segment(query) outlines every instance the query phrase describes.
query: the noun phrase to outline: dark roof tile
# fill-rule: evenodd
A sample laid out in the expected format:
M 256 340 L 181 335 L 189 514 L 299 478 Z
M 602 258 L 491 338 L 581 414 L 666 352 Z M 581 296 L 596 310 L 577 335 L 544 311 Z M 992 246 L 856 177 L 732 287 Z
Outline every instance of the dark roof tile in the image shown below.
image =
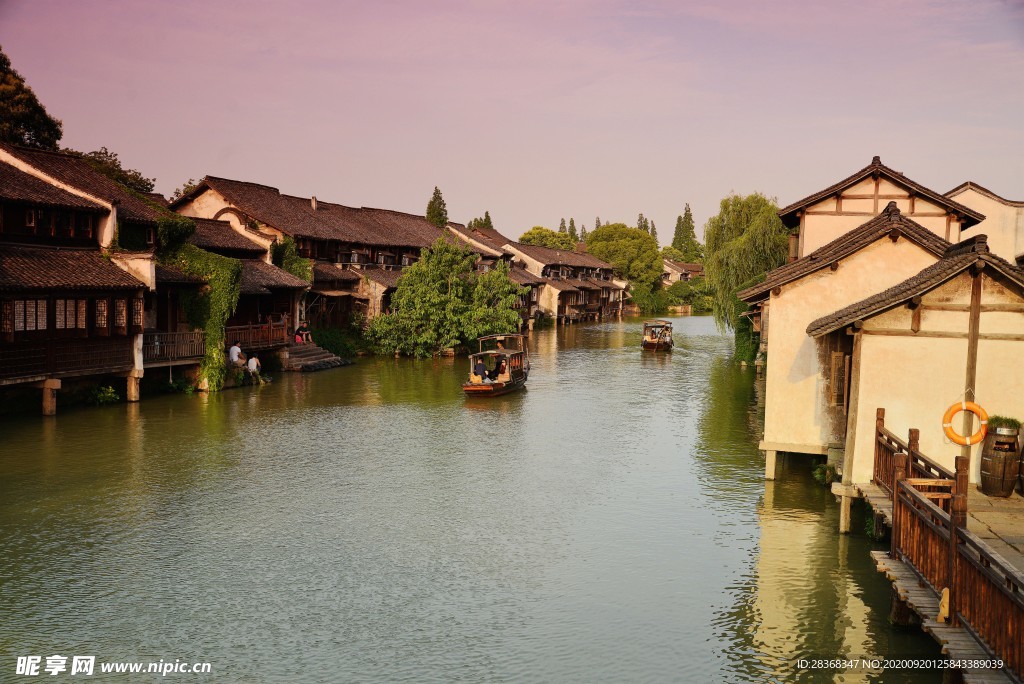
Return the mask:
M 891 201 L 884 211 L 874 218 L 799 259 L 770 271 L 763 282 L 739 292 L 737 296 L 744 301 L 756 300 L 775 287 L 783 285 L 827 267 L 832 263 L 851 255 L 894 231 L 899 235 L 907 238 L 938 257 L 943 254 L 949 243 L 934 233 L 902 215 L 895 203 Z
M 6 200 L 50 207 L 80 210 L 106 214 L 107 208 L 97 203 L 73 194 L 5 163 L 0 162 L 0 200 Z
M 144 284 L 106 258 L 99 251 L 6 246 L 0 246 L 0 291 L 81 290 L 132 290 L 143 288 Z
M 881 164 L 880 157 L 875 156 L 870 164 L 852 175 L 822 190 L 780 209 L 778 213 L 784 224 L 791 228 L 796 227 L 799 222 L 795 215 L 797 211 L 836 194 L 844 189 L 876 174 L 914 192 L 947 209 L 964 217 L 964 228 L 984 220 L 985 216 L 909 179 L 901 173 Z
M 308 287 L 309 283 L 273 265 L 257 259 L 242 259 L 241 294 L 268 294 L 274 289 L 302 289 Z
M 244 252 L 255 257 L 265 253 L 266 249 L 256 242 L 239 233 L 226 221 L 190 217 L 195 222 L 196 230 L 188 241 L 195 246 L 213 251 L 221 250 L 235 252 Z

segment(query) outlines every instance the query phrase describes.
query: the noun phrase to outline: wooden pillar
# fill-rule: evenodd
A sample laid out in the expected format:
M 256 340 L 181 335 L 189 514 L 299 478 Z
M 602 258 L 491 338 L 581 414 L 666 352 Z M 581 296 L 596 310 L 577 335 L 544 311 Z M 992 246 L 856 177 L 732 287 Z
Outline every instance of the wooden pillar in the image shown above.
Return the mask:
M 901 452 L 894 455 L 893 500 L 892 531 L 891 536 L 890 557 L 894 558 L 898 558 L 898 553 L 903 512 L 899 491 L 900 484 L 906 477 L 908 458 L 906 454 Z
M 983 262 L 979 262 L 972 270 L 971 302 L 970 307 L 967 356 L 964 394 L 965 400 L 978 401 L 975 394 L 977 367 L 978 345 L 980 326 L 980 309 L 981 305 Z M 961 434 L 968 437 L 973 434 L 973 424 L 974 414 L 969 411 L 963 411 L 963 421 Z M 961 456 L 969 458 L 971 453 L 971 445 L 964 445 L 961 449 Z
M 777 450 L 765 450 L 765 457 L 766 461 L 765 466 L 765 480 L 775 480 L 777 471 Z
M 842 481 L 845 491 L 849 492 L 854 485 L 853 474 L 856 449 L 858 410 L 859 412 L 859 377 L 861 354 L 861 334 L 855 334 L 853 342 L 853 351 L 851 363 L 849 397 L 849 405 L 847 413 L 846 439 L 844 449 L 842 467 Z M 844 494 L 840 502 L 839 533 L 844 534 L 851 532 L 851 519 L 852 497 Z M 871 442 L 874 443 L 874 435 Z M 884 413 L 884 409 L 880 409 Z
M 126 396 L 128 402 L 138 402 L 140 399 L 140 378 L 129 375 L 126 379 Z
M 915 613 L 904 600 L 900 598 L 897 588 L 894 582 L 892 589 L 891 605 L 889 619 L 890 623 L 896 626 L 903 627 L 910 627 L 920 622 Z
M 42 408 L 41 413 L 45 416 L 55 416 L 57 412 L 57 393 L 61 388 L 61 380 L 57 379 L 48 379 L 36 384 L 42 391 Z
M 959 562 L 958 551 L 959 546 L 958 530 L 967 528 L 967 490 L 969 478 L 970 457 L 958 456 L 955 460 L 955 481 L 951 503 L 949 536 L 948 599 L 948 621 L 951 626 L 958 626 L 957 608 L 958 602 L 957 590 Z

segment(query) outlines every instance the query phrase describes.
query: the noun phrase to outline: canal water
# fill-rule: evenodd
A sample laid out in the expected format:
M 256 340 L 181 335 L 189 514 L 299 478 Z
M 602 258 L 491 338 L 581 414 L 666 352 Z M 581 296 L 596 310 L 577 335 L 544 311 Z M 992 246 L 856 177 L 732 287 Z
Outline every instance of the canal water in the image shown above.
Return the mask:
M 270 385 L 206 395 L 147 397 L 141 404 L 65 411 L 54 420 L 32 417 L 0 422 L 0 681 L 13 681 L 17 656 L 94 655 L 99 662 L 210 662 L 212 676 L 168 675 L 172 679 L 226 682 L 439 682 L 940 681 L 936 672 L 845 672 L 796 668 L 798 659 L 872 656 L 935 657 L 939 651 L 926 635 L 897 631 L 887 623 L 889 586 L 871 564 L 865 535 L 837 536 L 838 506 L 803 463 L 790 464 L 780 481 L 766 484 L 758 450 L 758 390 L 752 373 L 731 363 L 731 341 L 706 317 L 677 319 L 674 354 L 641 353 L 639 320 L 535 331 L 529 389 L 502 398 L 466 400 L 459 391 L 466 360 L 361 359 L 355 366 L 314 374 L 283 374 Z

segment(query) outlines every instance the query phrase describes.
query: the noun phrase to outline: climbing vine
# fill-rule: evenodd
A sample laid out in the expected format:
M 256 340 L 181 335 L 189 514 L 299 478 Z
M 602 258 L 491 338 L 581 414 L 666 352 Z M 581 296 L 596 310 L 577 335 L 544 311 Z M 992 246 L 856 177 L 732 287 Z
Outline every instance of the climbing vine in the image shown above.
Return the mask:
M 271 256 L 273 264 L 295 276 L 312 283 L 312 260 L 299 256 L 296 244 L 293 238 L 289 236 L 279 242 L 275 242 L 271 247 Z

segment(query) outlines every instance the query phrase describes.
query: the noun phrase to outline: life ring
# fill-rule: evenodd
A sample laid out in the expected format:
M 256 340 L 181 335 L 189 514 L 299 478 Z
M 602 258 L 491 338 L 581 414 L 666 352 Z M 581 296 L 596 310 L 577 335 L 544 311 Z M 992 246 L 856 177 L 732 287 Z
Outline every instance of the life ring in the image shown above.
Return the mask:
M 953 404 L 948 408 L 943 417 L 943 427 L 945 435 L 953 442 L 962 446 L 973 445 L 982 441 L 987 433 L 988 414 L 981 406 L 973 402 L 963 401 Z M 980 420 L 980 427 L 978 431 L 969 437 L 962 436 L 953 429 L 952 424 L 953 417 L 958 413 L 965 410 L 974 413 Z

